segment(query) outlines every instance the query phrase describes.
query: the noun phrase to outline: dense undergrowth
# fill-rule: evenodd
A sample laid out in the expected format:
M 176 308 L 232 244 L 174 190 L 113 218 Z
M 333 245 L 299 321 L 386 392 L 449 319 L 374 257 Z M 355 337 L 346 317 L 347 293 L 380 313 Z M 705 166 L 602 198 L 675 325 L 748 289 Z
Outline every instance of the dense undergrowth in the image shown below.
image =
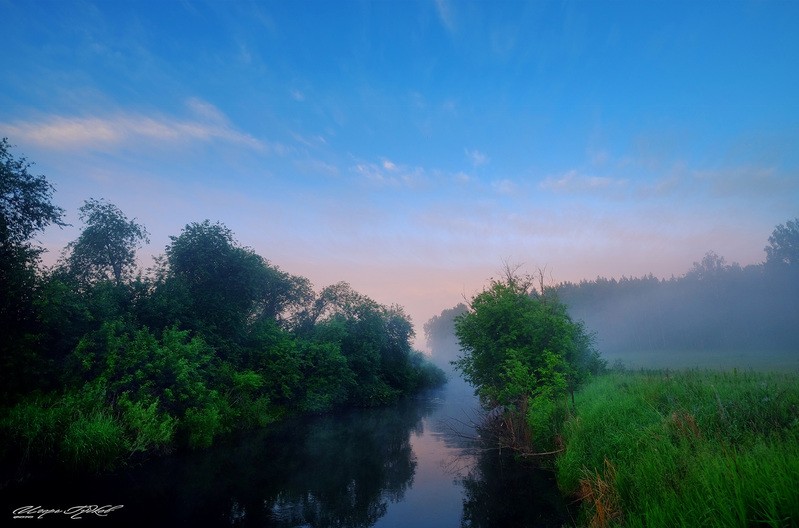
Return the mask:
M 559 483 L 564 492 L 583 500 L 583 524 L 593 526 L 799 526 L 799 378 L 794 374 L 694 371 L 613 372 L 593 379 L 575 396 L 576 411 L 565 420 L 562 432 L 565 449 L 556 462 Z
M 34 236 L 49 224 L 64 226 L 64 211 L 51 203 L 53 189 L 44 177 L 29 174 L 30 164 L 11 155 L 6 138 L 0 142 L 0 380 L 0 486 L 40 469 L 54 467 L 99 471 L 124 465 L 133 460 L 181 449 L 205 448 L 223 434 L 265 425 L 287 414 L 328 412 L 345 407 L 371 407 L 390 403 L 423 387 L 443 383 L 445 374 L 412 348 L 413 324 L 401 307 L 381 305 L 342 282 L 315 291 L 307 278 L 287 273 L 238 241 L 222 222 L 189 222 L 147 270 L 140 270 L 136 252 L 148 239 L 147 229 L 104 200 L 88 199 L 80 209 L 81 235 L 65 247 L 57 264 L 44 268 Z

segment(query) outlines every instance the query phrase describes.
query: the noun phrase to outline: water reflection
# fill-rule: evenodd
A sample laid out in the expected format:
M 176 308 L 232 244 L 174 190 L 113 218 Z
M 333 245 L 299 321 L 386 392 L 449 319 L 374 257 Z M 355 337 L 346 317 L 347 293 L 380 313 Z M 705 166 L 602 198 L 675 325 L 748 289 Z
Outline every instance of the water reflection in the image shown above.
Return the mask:
M 390 408 L 292 420 L 276 427 L 230 440 L 206 451 L 169 457 L 102 478 L 78 480 L 66 475 L 53 476 L 0 492 L 5 516 L 17 507 L 34 504 L 55 508 L 86 504 L 121 504 L 125 506 L 103 519 L 83 519 L 83 523 L 111 526 L 167 526 L 354 527 L 391 528 L 395 527 L 536 526 L 560 514 L 558 507 L 544 499 L 557 492 L 551 482 L 514 469 L 511 461 L 496 458 L 496 452 L 476 452 L 468 422 L 476 404 L 469 388 L 456 381 L 444 390 L 407 401 Z
M 560 527 L 566 525 L 570 515 L 563 497 L 559 494 L 554 475 L 551 471 L 532 467 L 516 459 L 511 452 L 491 449 L 482 452 L 478 458 L 477 465 L 463 482 L 464 491 L 462 527 L 477 528 L 485 528 L 503 526 L 526 527 Z
M 417 463 L 410 441 L 411 433 L 420 426 L 421 418 L 433 411 L 429 401 L 406 401 L 392 408 L 292 421 L 277 428 L 243 439 L 234 445 L 223 446 L 184 463 L 168 464 L 141 477 L 136 494 L 147 495 L 159 488 L 173 495 L 173 504 L 182 505 L 174 520 L 182 523 L 214 520 L 219 524 L 278 527 L 312 526 L 317 527 L 371 527 L 386 514 L 388 503 L 402 500 L 413 481 Z M 169 486 L 158 486 L 163 482 L 170 482 Z

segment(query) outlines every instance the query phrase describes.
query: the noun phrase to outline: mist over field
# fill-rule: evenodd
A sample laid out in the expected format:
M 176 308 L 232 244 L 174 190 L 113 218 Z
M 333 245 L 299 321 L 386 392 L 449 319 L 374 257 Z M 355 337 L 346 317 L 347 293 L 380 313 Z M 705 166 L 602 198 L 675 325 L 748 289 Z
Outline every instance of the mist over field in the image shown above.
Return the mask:
M 743 267 L 709 251 L 683 275 L 662 280 L 653 276 L 610 278 L 601 277 L 576 283 L 566 282 L 547 286 L 567 305 L 572 319 L 582 322 L 595 339 L 595 346 L 611 366 L 635 368 L 702 368 L 778 370 L 799 368 L 799 277 L 795 256 L 797 244 L 796 221 L 790 221 L 785 225 L 778 226 L 771 238 L 765 263 Z M 462 302 L 430 319 L 423 328 L 434 360 L 443 367 L 461 354 L 454 332 L 454 318 L 468 309 Z M 790 256 L 777 257 L 778 234 L 790 231 L 792 237 L 781 242 Z

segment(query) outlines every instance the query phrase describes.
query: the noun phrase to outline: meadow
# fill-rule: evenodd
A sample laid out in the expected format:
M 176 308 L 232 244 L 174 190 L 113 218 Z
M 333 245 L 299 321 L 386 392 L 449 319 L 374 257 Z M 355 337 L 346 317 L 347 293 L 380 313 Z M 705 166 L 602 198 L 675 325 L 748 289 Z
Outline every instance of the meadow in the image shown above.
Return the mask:
M 794 373 L 771 373 L 750 371 L 664 370 L 660 371 L 618 371 L 594 377 L 576 395 L 574 409 L 565 420 L 561 434 L 565 449 L 555 462 L 558 480 L 562 490 L 583 504 L 580 525 L 597 526 L 799 526 L 799 376 Z

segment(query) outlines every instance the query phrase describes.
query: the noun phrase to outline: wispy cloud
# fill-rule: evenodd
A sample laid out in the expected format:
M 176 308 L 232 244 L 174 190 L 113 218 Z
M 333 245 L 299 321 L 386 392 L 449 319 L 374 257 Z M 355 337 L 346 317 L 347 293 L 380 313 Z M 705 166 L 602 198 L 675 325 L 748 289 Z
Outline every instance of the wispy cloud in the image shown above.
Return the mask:
M 476 149 L 474 150 L 467 149 L 465 149 L 465 153 L 467 157 L 474 167 L 478 167 L 487 164 L 491 159 L 484 153 Z
M 310 159 L 308 160 L 299 160 L 294 162 L 294 166 L 299 170 L 305 173 L 315 174 L 319 175 L 336 176 L 340 173 L 339 169 L 333 164 L 319 160 Z
M 353 168 L 354 172 L 371 183 L 383 186 L 413 188 L 417 188 L 427 183 L 428 179 L 427 171 L 421 167 L 412 167 L 398 164 L 388 159 L 384 159 L 379 163 L 358 162 Z
M 542 189 L 558 192 L 574 193 L 577 192 L 588 192 L 624 188 L 627 184 L 627 179 L 588 175 L 582 174 L 576 170 L 570 170 L 561 175 L 547 178 L 540 184 Z
M 290 90 L 290 95 L 292 99 L 298 102 L 304 102 L 306 97 L 304 93 L 298 89 L 295 88 Z
M 435 0 L 436 9 L 440 20 L 444 26 L 450 33 L 454 33 L 456 29 L 452 8 L 448 0 Z
M 517 191 L 518 187 L 516 183 L 511 180 L 507 179 L 502 179 L 491 183 L 494 190 L 500 194 L 504 194 L 508 195 L 513 194 Z
M 67 149 L 80 148 L 99 149 L 134 144 L 142 140 L 170 143 L 219 140 L 257 150 L 280 154 L 285 153 L 285 146 L 268 143 L 236 129 L 218 108 L 200 99 L 192 98 L 185 103 L 191 115 L 189 118 L 163 115 L 152 115 L 130 112 L 120 112 L 97 116 L 74 116 L 52 115 L 37 120 L 0 123 L 0 133 L 53 149 Z

